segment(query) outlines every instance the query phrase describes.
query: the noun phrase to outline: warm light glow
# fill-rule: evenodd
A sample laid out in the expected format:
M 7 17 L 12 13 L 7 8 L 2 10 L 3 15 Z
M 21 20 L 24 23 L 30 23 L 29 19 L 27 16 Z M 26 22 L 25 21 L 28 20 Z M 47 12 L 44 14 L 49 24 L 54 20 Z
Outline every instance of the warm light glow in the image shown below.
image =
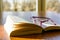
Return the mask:
M 8 16 L 6 20 L 6 24 L 5 22 L 4 27 L 9 37 L 10 35 L 10 33 L 15 30 L 17 30 L 17 28 L 14 28 L 13 24 L 17 24 L 24 23 L 32 23 L 30 22 L 29 22 L 23 19 L 16 16 Z M 18 29 L 19 29 L 19 28 L 18 27 Z
M 6 20 L 6 24 L 5 22 L 4 27 L 8 35 L 9 36 L 13 29 L 13 22 L 9 17 L 9 15 Z

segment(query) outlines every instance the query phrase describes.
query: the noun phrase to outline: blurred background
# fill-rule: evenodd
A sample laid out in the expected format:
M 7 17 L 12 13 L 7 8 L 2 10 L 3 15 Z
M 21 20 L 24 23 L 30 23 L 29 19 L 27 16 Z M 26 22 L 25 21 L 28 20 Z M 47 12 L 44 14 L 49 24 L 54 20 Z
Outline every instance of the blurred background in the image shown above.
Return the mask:
M 0 0 L 0 17 L 1 21 L 0 19 L 0 24 L 5 24 L 6 18 L 8 15 L 14 15 L 24 19 L 28 21 L 32 22 L 31 17 L 33 16 L 37 16 L 48 17 L 52 19 L 57 23 L 60 24 L 60 0 Z
M 38 16 L 38 0 L 3 0 L 2 3 L 2 8 L 3 6 L 2 11 L 3 9 L 2 14 L 2 24 L 5 24 L 6 18 L 8 15 L 14 15 L 24 19 L 31 22 L 32 21 L 31 18 L 33 16 Z
M 55 24 L 60 24 L 60 0 L 47 0 L 46 3 L 46 17 L 48 17 L 55 21 L 57 23 Z

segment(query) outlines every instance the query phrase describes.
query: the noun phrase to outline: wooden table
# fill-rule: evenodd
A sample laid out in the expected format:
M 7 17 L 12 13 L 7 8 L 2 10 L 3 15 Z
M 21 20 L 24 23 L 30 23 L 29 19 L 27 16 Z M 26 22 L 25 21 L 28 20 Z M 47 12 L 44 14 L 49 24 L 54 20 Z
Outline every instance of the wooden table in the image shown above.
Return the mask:
M 10 37 L 9 36 L 10 40 L 60 40 L 60 31 L 54 31 L 52 32 L 46 32 L 41 34 L 31 35 L 24 36 L 16 37 Z M 6 31 L 5 31 L 3 26 L 1 24 L 0 29 L 0 40 L 8 40 L 8 37 Z

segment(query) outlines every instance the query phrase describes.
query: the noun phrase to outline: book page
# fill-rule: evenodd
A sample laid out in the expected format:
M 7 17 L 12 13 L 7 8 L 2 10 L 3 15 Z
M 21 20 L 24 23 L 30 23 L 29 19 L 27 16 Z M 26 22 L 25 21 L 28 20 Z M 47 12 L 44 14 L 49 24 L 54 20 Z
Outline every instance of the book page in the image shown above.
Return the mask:
M 48 21 L 49 22 L 42 23 L 42 28 L 46 28 L 52 26 L 60 27 L 60 25 L 58 24 L 54 25 L 52 22 Z
M 4 23 L 4 28 L 8 34 L 9 36 L 10 34 L 14 29 L 13 24 L 17 24 L 24 23 L 30 23 L 30 22 L 23 19 L 16 16 L 12 16 L 11 15 L 7 16 L 7 17 L 5 25 Z

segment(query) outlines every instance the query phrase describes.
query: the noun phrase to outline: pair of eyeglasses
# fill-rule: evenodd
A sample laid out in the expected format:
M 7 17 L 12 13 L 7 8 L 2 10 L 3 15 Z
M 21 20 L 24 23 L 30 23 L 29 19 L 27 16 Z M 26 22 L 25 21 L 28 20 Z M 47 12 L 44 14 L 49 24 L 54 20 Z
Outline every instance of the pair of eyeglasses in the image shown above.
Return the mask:
M 47 22 L 50 20 L 55 26 L 56 24 L 51 18 L 43 17 L 34 16 L 31 18 L 35 19 L 33 20 L 35 24 L 37 21 L 38 20 L 39 20 L 40 24 L 41 27 L 42 25 L 42 23 Z M 37 17 L 38 19 L 36 19 Z

